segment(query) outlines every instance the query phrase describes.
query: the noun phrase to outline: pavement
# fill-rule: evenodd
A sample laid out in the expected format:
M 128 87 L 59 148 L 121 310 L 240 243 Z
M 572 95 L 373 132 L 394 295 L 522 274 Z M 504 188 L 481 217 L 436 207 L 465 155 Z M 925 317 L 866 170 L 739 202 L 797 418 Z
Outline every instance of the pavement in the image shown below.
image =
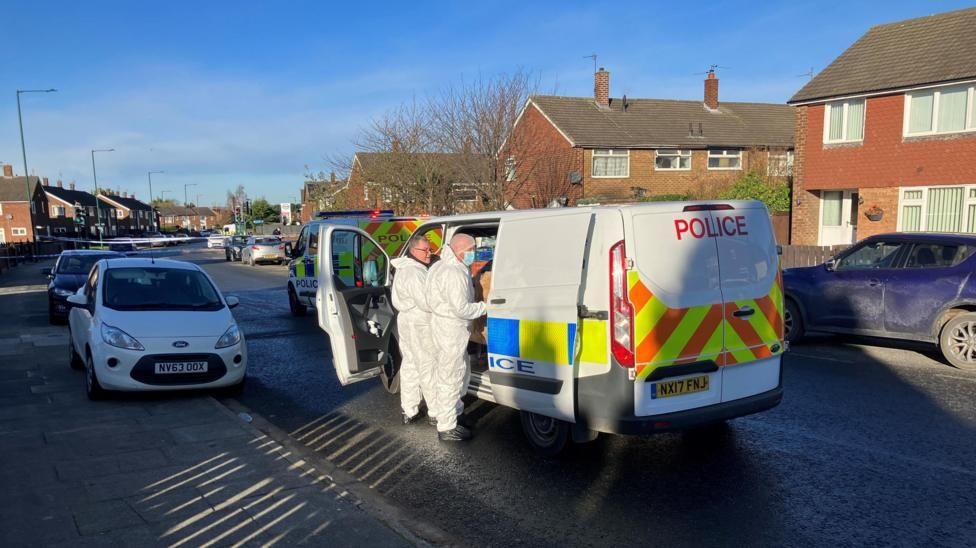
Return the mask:
M 375 381 L 339 386 L 331 363 L 328 339 L 314 317 L 291 318 L 285 292 L 287 273 L 282 267 L 252 267 L 218 260 L 215 253 L 184 249 L 183 258 L 203 265 L 224 292 L 239 296 L 242 304 L 233 312 L 247 335 L 252 366 L 248 388 L 238 402 L 266 419 L 298 446 L 305 447 L 401 509 L 407 520 L 432 522 L 456 538 L 473 545 L 588 546 L 663 544 L 675 546 L 781 545 L 798 546 L 842 545 L 970 546 L 976 543 L 976 373 L 954 369 L 940 360 L 931 347 L 843 337 L 813 337 L 793 347 L 784 360 L 785 400 L 774 410 L 730 421 L 725 427 L 705 431 L 644 436 L 605 436 L 574 448 L 559 459 L 544 459 L 533 453 L 523 438 L 517 411 L 471 399 L 468 410 L 476 437 L 466 444 L 441 444 L 427 424 L 400 425 L 398 400 Z
M 39 264 L 21 265 L 0 275 L 0 305 L 5 321 L 0 324 L 0 480 L 4 495 L 0 502 L 0 546 L 232 546 L 315 545 L 344 546 L 406 546 L 427 544 L 425 540 L 394 522 L 379 519 L 377 507 L 350 492 L 348 486 L 299 451 L 289 449 L 253 424 L 262 420 L 242 410 L 233 411 L 206 393 L 118 395 L 106 401 L 90 402 L 84 394 L 84 375 L 68 366 L 66 327 L 47 325 L 46 296 Z

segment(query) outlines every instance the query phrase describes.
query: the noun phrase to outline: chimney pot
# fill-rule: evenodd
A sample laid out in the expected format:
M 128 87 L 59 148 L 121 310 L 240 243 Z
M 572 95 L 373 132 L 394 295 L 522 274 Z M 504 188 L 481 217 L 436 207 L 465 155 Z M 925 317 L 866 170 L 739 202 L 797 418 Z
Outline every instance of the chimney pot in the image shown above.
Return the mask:
M 717 110 L 719 106 L 718 89 L 718 78 L 716 77 L 713 69 L 710 69 L 704 82 L 704 105 L 711 110 Z
M 69 190 L 75 190 L 75 184 L 76 183 L 73 182 L 69 183 Z
M 58 188 L 63 188 L 63 183 L 59 178 L 56 183 Z
M 13 177 L 13 166 L 10 164 L 4 164 L 3 167 L 3 176 L 6 177 Z
M 609 83 L 610 73 L 601 66 L 594 76 L 594 98 L 597 105 L 601 107 L 609 107 Z
M 50 186 L 49 179 L 48 177 L 44 177 L 43 180 L 43 185 L 46 186 Z

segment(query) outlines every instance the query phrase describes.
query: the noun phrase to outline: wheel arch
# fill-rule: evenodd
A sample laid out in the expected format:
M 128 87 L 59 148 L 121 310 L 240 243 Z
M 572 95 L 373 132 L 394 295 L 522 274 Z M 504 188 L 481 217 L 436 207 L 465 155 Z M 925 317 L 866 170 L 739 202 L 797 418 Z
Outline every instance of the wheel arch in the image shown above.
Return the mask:
M 808 315 L 804 303 L 794 294 L 790 292 L 784 292 L 784 308 L 787 301 L 793 302 L 796 306 L 800 314 L 802 321 L 804 325 L 809 325 L 809 322 L 807 321 Z
M 976 302 L 972 301 L 963 301 L 947 304 L 936 316 L 936 318 L 931 327 L 931 335 L 938 341 L 941 335 L 943 327 L 954 317 L 964 313 L 976 312 Z

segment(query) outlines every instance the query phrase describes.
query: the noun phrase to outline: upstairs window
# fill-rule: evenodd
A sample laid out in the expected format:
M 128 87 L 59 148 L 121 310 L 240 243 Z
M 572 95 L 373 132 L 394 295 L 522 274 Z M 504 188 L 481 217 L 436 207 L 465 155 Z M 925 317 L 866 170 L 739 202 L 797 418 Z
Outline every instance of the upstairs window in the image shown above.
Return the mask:
M 629 150 L 611 149 L 598 149 L 593 151 L 592 158 L 592 177 L 617 178 L 625 178 L 629 177 Z
M 742 151 L 737 149 L 712 149 L 708 151 L 708 170 L 737 170 L 741 169 Z
M 853 99 L 851 100 L 829 103 L 825 106 L 824 143 L 858 142 L 863 140 L 865 115 L 865 99 Z
M 514 156 L 510 156 L 506 159 L 505 166 L 505 178 L 506 182 L 512 182 L 516 180 L 516 160 Z
M 660 149 L 656 151 L 655 166 L 655 170 L 691 170 L 692 151 L 688 150 L 665 149 Z
M 64 218 L 66 215 L 66 208 L 63 206 L 52 206 L 51 209 L 53 217 L 58 218 Z
M 976 86 L 953 86 L 918 91 L 906 93 L 905 106 L 904 136 L 919 136 L 969 131 L 976 130 L 976 114 L 973 107 Z

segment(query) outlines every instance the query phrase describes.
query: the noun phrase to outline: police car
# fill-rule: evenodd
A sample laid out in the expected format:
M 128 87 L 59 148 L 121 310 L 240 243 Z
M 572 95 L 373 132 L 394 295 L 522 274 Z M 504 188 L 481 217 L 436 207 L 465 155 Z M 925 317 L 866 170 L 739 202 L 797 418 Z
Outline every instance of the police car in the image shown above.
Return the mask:
M 598 433 L 639 434 L 694 428 L 770 409 L 782 399 L 783 294 L 777 247 L 765 205 L 757 201 L 673 202 L 466 214 L 424 221 L 416 230 L 438 244 L 461 232 L 494 244 L 485 345 L 469 344 L 470 395 L 520 410 L 523 428 L 530 443 L 543 454 L 557 454 L 571 441 L 591 441 Z M 395 314 L 390 302 L 389 252 L 374 236 L 356 226 L 321 223 L 307 226 L 306 240 L 320 251 L 313 267 L 316 284 L 304 287 L 308 299 L 314 298 L 320 327 L 330 334 L 334 369 L 343 385 L 379 376 L 392 392 L 396 386 Z
M 289 266 L 288 295 L 291 313 L 296 316 L 305 316 L 309 307 L 316 307 L 316 300 L 318 264 L 319 231 L 321 226 L 329 225 L 353 227 L 360 229 L 377 242 L 388 256 L 397 256 L 415 229 L 421 224 L 416 217 L 395 217 L 392 210 L 352 210 L 323 212 L 319 213 L 316 219 L 306 224 L 301 231 L 298 238 L 287 253 Z M 351 251 L 337 258 L 337 267 L 352 268 L 354 258 Z

